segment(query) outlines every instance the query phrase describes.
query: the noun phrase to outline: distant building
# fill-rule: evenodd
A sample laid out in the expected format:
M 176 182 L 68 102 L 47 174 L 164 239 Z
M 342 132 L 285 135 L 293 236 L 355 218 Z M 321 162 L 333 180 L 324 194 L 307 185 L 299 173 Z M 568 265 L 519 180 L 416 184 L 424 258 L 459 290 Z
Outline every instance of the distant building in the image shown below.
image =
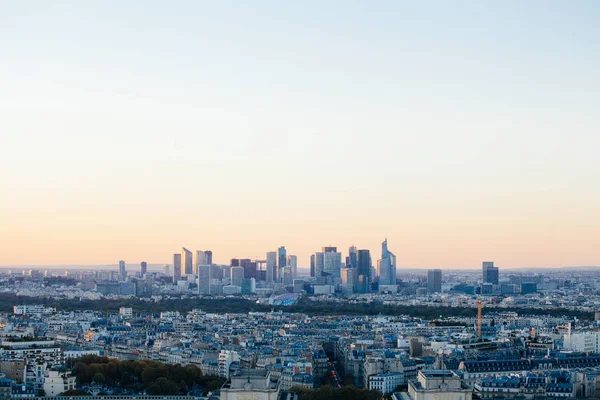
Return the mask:
M 369 250 L 362 249 L 364 250 L 358 250 L 357 257 L 357 286 L 356 291 L 360 293 L 367 293 L 370 291 L 371 275 L 371 259 Z
M 268 282 L 272 282 L 277 280 L 277 252 L 267 252 L 266 255 L 266 281 Z
M 357 266 L 357 250 L 356 246 L 350 246 L 349 249 L 349 255 L 347 259 L 346 266 L 349 268 L 356 268 Z
M 289 255 L 287 261 L 288 266 L 291 267 L 292 277 L 292 278 L 296 278 L 297 276 L 297 256 L 295 255 Z
M 184 247 L 182 249 L 182 259 L 184 270 L 184 274 L 186 275 L 190 275 L 194 273 L 193 254 L 193 253 Z
M 482 263 L 483 283 L 489 283 L 495 285 L 499 285 L 499 268 L 494 266 L 494 262 L 487 261 Z
M 173 283 L 177 283 L 181 278 L 182 270 L 182 256 L 179 252 L 179 254 L 174 254 L 173 259 Z
M 442 291 L 442 269 L 428 269 L 427 281 L 428 293 L 438 293 Z
M 244 268 L 237 266 L 233 266 L 235 267 L 231 267 L 231 285 L 242 287 L 242 282 L 244 278 Z
M 243 279 L 241 285 L 241 293 L 244 294 L 251 294 L 256 293 L 256 282 L 254 278 L 249 278 L 251 279 Z
M 396 285 L 396 257 L 393 253 L 388 250 L 387 243 L 387 239 L 385 239 L 382 244 L 382 256 L 378 264 L 378 276 L 380 285 Z
M 240 265 L 244 270 L 244 277 L 249 279 L 250 278 L 257 278 L 257 263 L 249 259 L 241 259 L 240 261 Z
M 324 252 L 316 252 L 314 256 L 314 277 L 318 278 L 322 276 L 323 276 L 324 270 Z
M 334 277 L 341 278 L 341 259 L 342 253 L 338 252 L 336 247 L 323 247 L 323 271 L 328 274 Z
M 148 262 L 142 261 L 140 265 L 140 275 L 143 277 L 147 272 L 147 263 Z
M 266 369 L 239 369 L 232 374 L 227 382 L 223 386 L 220 391 L 220 400 L 245 400 L 249 399 L 256 400 L 277 400 L 279 395 L 279 382 L 271 380 L 271 372 Z
M 48 371 L 44 379 L 43 387 L 45 394 L 45 396 L 54 397 L 66 391 L 75 389 L 76 378 L 69 370 L 63 367 L 54 367 Z
M 199 266 L 202 265 L 211 265 L 212 263 L 212 252 L 208 251 L 204 251 L 198 250 L 196 252 L 195 264 L 195 268 L 194 273 L 198 274 Z
M 130 307 L 120 307 L 119 312 L 119 314 L 123 316 L 123 317 L 130 318 L 133 316 L 133 309 Z
M 204 264 L 198 266 L 198 293 L 204 295 L 208 295 L 212 294 L 211 291 L 212 270 L 211 265 Z
M 278 248 L 278 263 L 277 267 L 278 273 L 278 281 L 282 281 L 281 271 L 287 264 L 287 253 L 284 245 Z
M 120 260 L 119 263 L 119 274 L 121 279 L 125 279 L 127 275 L 126 270 L 126 265 L 124 260 Z
M 416 380 L 408 380 L 408 392 L 399 392 L 394 394 L 392 400 L 427 400 L 444 399 L 467 400 L 472 400 L 473 393 L 473 389 L 463 384 L 460 377 L 455 373 L 449 370 L 420 370 Z

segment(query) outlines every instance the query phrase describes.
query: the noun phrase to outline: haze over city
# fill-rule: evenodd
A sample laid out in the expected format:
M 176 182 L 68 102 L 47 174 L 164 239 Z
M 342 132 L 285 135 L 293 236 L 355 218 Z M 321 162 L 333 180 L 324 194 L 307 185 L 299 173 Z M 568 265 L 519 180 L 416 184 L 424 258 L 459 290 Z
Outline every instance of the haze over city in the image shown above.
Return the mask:
M 184 247 L 213 250 L 215 263 L 228 263 L 231 258 L 259 258 L 283 245 L 298 258 L 299 267 L 308 268 L 310 255 L 329 244 L 345 252 L 351 244 L 379 255 L 381 241 L 387 236 L 400 268 L 481 268 L 482 260 L 494 260 L 501 268 L 581 266 L 598 265 L 600 226 L 599 96 L 600 36 L 596 27 L 600 4 L 592 1 L 477 2 L 467 5 L 448 2 L 208 2 L 180 1 L 176 7 L 160 2 L 32 2 L 3 2 L 0 25 L 0 265 L 115 265 L 120 259 L 129 262 L 172 263 L 172 255 Z

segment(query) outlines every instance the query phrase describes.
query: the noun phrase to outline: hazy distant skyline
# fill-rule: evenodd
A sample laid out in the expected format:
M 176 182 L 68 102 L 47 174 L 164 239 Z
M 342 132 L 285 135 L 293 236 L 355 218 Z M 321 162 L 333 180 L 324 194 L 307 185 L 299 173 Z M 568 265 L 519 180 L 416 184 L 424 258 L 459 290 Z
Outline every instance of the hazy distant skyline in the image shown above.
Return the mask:
M 282 245 L 306 268 L 310 254 L 331 243 L 345 254 L 349 245 L 370 249 L 375 264 L 384 237 L 397 257 L 398 269 L 407 265 L 418 268 L 480 268 L 482 260 L 492 260 L 501 268 L 599 264 L 600 212 L 600 27 L 600 2 L 590 1 L 415 2 L 411 1 L 245 2 L 82 2 L 1 2 L 0 30 L 0 265 L 115 264 L 120 260 L 170 263 L 180 248 L 212 250 L 218 263 L 234 258 L 255 258 Z

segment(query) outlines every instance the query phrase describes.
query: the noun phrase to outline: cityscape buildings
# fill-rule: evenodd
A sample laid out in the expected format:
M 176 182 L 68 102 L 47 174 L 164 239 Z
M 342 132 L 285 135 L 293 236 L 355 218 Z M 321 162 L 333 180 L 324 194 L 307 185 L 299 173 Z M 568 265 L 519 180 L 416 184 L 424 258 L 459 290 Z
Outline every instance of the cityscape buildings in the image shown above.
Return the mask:
M 182 273 L 182 254 L 180 253 L 175 253 L 173 256 L 173 282 L 176 283 L 181 279 Z
M 184 247 L 182 249 L 182 261 L 183 265 L 182 266 L 184 269 L 183 274 L 188 275 L 194 274 L 193 253 Z
M 382 244 L 382 254 L 381 258 L 378 263 L 378 271 L 379 285 L 396 285 L 396 257 L 393 253 L 388 250 L 387 243 L 387 237 Z
M 427 276 L 427 288 L 429 293 L 438 293 L 442 291 L 442 269 L 429 269 Z
M 127 275 L 126 269 L 126 265 L 125 261 L 121 260 L 119 262 L 119 275 L 124 279 Z
M 495 267 L 494 262 L 488 261 L 484 261 L 482 264 L 483 282 L 494 285 L 499 285 L 499 268 Z

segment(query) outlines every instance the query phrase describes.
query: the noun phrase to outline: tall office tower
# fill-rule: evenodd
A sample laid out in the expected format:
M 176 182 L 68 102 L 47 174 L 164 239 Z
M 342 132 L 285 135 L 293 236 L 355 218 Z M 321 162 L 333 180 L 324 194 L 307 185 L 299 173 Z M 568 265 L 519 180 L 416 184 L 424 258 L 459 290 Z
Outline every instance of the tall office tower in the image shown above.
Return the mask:
M 382 256 L 378 264 L 379 269 L 378 273 L 379 283 L 381 285 L 396 285 L 396 257 L 393 253 L 388 250 L 387 243 L 387 239 L 385 239 L 382 244 Z
M 240 260 L 238 259 L 231 259 L 230 266 L 232 267 L 236 267 L 240 266 Z
M 315 258 L 315 277 L 318 278 L 322 276 L 323 276 L 324 270 L 324 254 L 326 254 L 322 252 L 318 252 L 314 254 Z
M 163 272 L 166 276 L 170 276 L 171 274 L 170 266 L 169 264 L 165 264 L 163 267 Z
M 266 281 L 268 282 L 272 282 L 277 280 L 276 272 L 277 270 L 277 252 L 267 252 L 266 255 Z
M 316 257 L 313 253 L 310 258 L 310 277 L 315 277 L 315 262 L 316 264 L 315 257 Z
M 211 263 L 208 259 L 207 252 L 201 251 L 202 250 L 198 250 L 196 251 L 195 264 L 194 269 L 195 273 L 198 273 L 200 264 L 201 265 L 210 265 Z
M 140 267 L 140 275 L 143 277 L 147 272 L 147 262 L 143 261 L 142 260 Z
M 494 285 L 499 285 L 499 268 L 495 267 L 493 262 L 488 261 L 482 263 L 483 283 L 490 283 Z
M 125 279 L 127 275 L 126 270 L 126 266 L 125 261 L 121 260 L 119 262 L 119 274 L 122 279 Z
M 323 250 L 327 249 L 330 251 L 323 251 L 323 271 L 326 273 L 331 275 L 335 277 L 341 277 L 341 253 L 336 251 L 338 250 L 334 247 L 330 247 L 326 248 L 323 248 Z
M 240 261 L 240 265 L 244 270 L 244 278 L 246 279 L 255 278 L 256 281 L 257 273 L 257 264 L 251 260 L 249 259 L 241 259 Z
M 244 279 L 244 268 L 237 266 L 233 266 L 235 267 L 231 267 L 231 285 L 242 287 L 242 282 Z
M 357 264 L 357 250 L 356 246 L 350 246 L 349 249 L 349 255 L 347 258 L 347 263 L 346 263 L 348 268 L 356 268 Z
M 223 280 L 229 280 L 231 276 L 231 269 L 232 267 L 228 265 L 222 265 L 224 266 L 219 266 L 221 270 L 221 275 Z
M 281 270 L 282 272 L 282 283 L 289 285 L 293 284 L 292 268 L 288 265 Z
M 177 282 L 181 279 L 182 267 L 182 254 L 180 253 L 178 254 L 174 254 L 173 265 L 173 283 L 177 284 Z
M 427 281 L 428 293 L 438 293 L 442 291 L 442 269 L 428 269 Z
M 213 255 L 212 251 L 208 250 L 204 251 L 204 252 L 206 264 L 211 265 L 213 264 Z
M 353 286 L 356 284 L 357 278 L 357 274 L 356 276 L 357 269 L 355 268 L 343 268 L 342 267 L 341 272 L 342 285 L 349 286 Z
M 182 272 L 186 275 L 192 274 L 194 273 L 193 254 L 192 252 L 183 247 L 182 250 L 182 263 L 183 263 L 182 267 L 184 268 Z
M 357 255 L 357 291 L 360 293 L 366 293 L 370 291 L 371 273 L 371 259 L 369 250 L 364 249 L 362 250 L 358 250 Z
M 212 273 L 211 266 L 207 264 L 202 264 L 198 266 L 198 294 L 209 295 L 211 294 L 210 288 L 211 286 Z
M 290 266 L 291 267 L 292 279 L 295 279 L 297 276 L 297 256 L 295 255 L 289 255 L 287 261 L 288 266 Z
M 278 250 L 278 260 L 277 271 L 278 277 L 277 275 L 277 280 L 281 282 L 282 280 L 282 268 L 284 268 L 287 264 L 287 254 L 286 250 L 284 246 L 280 246 Z

